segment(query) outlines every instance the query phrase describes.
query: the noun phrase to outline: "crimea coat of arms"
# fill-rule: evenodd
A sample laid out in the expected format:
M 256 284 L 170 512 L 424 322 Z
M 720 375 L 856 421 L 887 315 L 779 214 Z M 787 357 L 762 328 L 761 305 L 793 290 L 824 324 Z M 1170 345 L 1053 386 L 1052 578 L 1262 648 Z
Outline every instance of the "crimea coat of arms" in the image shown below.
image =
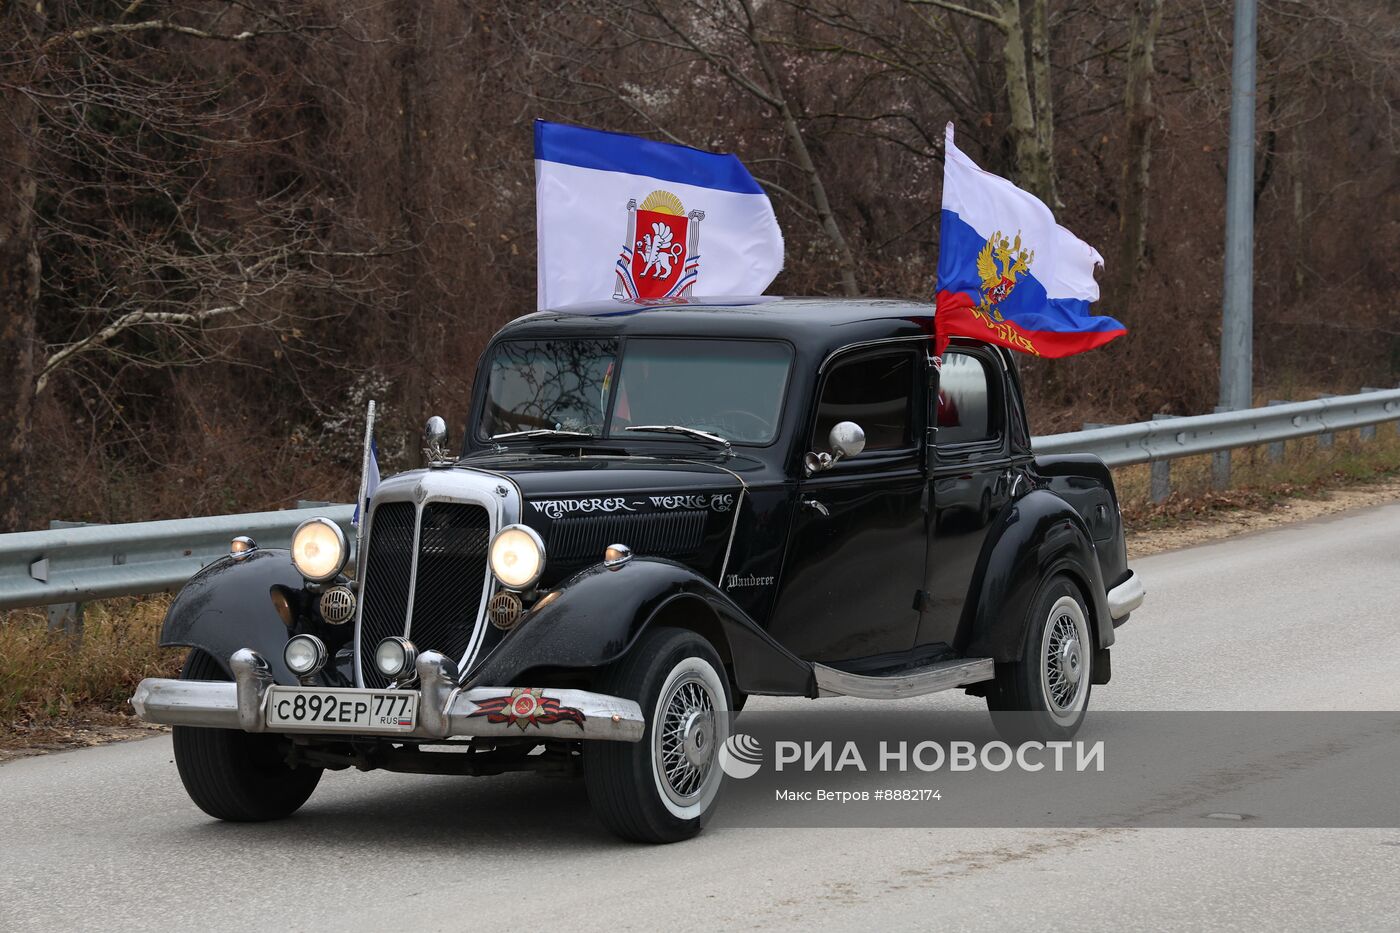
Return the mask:
M 696 209 L 686 213 L 680 199 L 669 191 L 657 190 L 650 193 L 639 206 L 634 198 L 627 202 L 627 227 L 626 238 L 616 267 L 617 277 L 613 297 L 636 300 L 688 297 L 698 277 L 699 257 L 698 253 L 699 225 L 706 214 Z
M 1019 276 L 1028 271 L 1035 252 L 1023 248 L 1019 231 L 1015 236 L 1014 242 L 1000 231 L 995 231 L 977 257 L 976 265 L 981 282 L 979 303 L 977 309 L 997 322 L 1003 322 L 1004 318 L 996 306 L 1006 300 L 1012 292 Z

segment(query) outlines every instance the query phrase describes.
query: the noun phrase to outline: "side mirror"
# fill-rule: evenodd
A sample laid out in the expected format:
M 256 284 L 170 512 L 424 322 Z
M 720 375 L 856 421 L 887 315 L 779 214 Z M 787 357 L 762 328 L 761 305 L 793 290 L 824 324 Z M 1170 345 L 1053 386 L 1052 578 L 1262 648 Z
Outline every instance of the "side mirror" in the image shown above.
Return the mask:
M 438 416 L 432 416 L 426 422 L 423 433 L 423 457 L 429 465 L 450 459 L 447 453 L 448 439 L 448 430 L 445 420 Z
M 833 462 L 845 458 L 853 457 L 861 453 L 864 449 L 866 441 L 863 429 L 854 422 L 845 421 L 835 424 L 829 434 L 829 444 L 833 457 Z
M 804 466 L 808 476 L 831 468 L 838 461 L 858 455 L 865 449 L 865 437 L 863 429 L 854 422 L 844 421 L 834 425 L 829 434 L 828 441 L 832 453 L 808 452 L 804 458 Z

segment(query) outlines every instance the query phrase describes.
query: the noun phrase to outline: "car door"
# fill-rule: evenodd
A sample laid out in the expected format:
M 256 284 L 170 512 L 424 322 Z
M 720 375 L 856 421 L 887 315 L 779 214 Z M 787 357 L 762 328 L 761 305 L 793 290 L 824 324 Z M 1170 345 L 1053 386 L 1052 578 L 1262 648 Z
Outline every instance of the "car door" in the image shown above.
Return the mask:
M 950 347 L 942 357 L 937 394 L 931 405 L 936 430 L 928 477 L 931 503 L 931 518 L 922 615 L 917 642 L 920 647 L 954 644 L 976 566 L 993 521 L 1010 499 L 1013 473 L 1007 438 L 1007 400 L 1000 357 L 984 347 L 970 344 Z
M 826 451 L 829 429 L 839 421 L 853 421 L 865 431 L 866 445 L 863 453 L 799 481 L 783 571 L 770 632 L 800 658 L 826 662 L 871 659 L 876 668 L 886 656 L 903 654 L 911 648 L 917 631 L 916 595 L 922 580 L 926 547 L 924 500 L 928 488 L 919 451 L 924 432 L 925 353 L 912 348 L 853 351 L 828 364 L 818 387 L 818 401 L 807 438 L 808 450 Z

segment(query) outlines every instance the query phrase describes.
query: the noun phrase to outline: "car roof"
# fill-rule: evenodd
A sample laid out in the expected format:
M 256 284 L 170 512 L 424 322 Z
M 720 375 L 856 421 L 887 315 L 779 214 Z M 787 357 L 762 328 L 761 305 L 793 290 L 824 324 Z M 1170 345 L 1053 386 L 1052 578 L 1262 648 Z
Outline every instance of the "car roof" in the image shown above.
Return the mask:
M 932 334 L 933 304 L 896 299 L 725 296 L 649 302 L 603 301 L 541 311 L 519 318 L 502 328 L 497 339 L 570 336 L 665 336 L 781 339 L 823 354 L 855 343 Z

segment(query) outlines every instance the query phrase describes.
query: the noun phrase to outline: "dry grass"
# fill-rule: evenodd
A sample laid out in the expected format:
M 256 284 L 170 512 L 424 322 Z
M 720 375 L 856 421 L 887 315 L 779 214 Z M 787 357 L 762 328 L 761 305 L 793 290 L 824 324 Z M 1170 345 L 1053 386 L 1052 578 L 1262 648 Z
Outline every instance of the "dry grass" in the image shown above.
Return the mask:
M 1400 432 L 1395 424 L 1379 425 L 1376 439 L 1362 441 L 1357 430 L 1337 433 L 1332 448 L 1321 447 L 1316 436 L 1286 442 L 1283 460 L 1273 462 L 1266 447 L 1233 450 L 1230 489 L 1221 491 L 1211 489 L 1211 456 L 1181 458 L 1171 462 L 1171 496 L 1161 504 L 1150 502 L 1150 465 L 1142 464 L 1113 471 L 1127 526 L 1131 530 L 1147 530 L 1237 509 L 1267 510 L 1292 497 L 1314 497 L 1336 487 L 1360 484 L 1390 478 L 1400 474 Z
M 145 676 L 174 676 L 178 671 L 185 651 L 158 647 L 159 630 L 170 597 L 161 595 L 143 599 L 118 599 L 85 605 L 83 638 L 76 648 L 62 631 L 50 632 L 43 609 L 0 613 L 0 721 L 4 728 L 0 747 L 61 740 L 65 734 L 94 724 L 117 725 L 131 718 L 128 700 L 136 683 Z

